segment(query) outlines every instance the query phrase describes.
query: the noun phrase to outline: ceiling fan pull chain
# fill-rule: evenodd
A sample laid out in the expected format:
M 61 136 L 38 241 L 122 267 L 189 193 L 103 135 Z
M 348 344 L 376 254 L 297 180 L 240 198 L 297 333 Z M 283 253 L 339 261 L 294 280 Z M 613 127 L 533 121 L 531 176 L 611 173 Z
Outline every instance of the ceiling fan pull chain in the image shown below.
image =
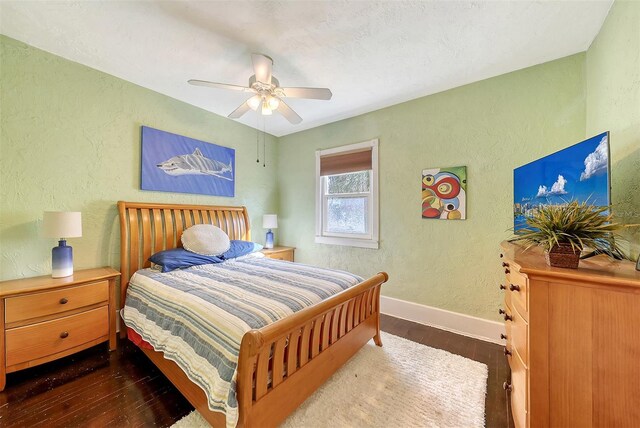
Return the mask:
M 259 163 L 259 116 L 257 116 L 256 129 L 256 155 L 257 159 L 256 162 Z
M 263 117 L 263 167 L 266 167 L 266 129 L 265 120 Z

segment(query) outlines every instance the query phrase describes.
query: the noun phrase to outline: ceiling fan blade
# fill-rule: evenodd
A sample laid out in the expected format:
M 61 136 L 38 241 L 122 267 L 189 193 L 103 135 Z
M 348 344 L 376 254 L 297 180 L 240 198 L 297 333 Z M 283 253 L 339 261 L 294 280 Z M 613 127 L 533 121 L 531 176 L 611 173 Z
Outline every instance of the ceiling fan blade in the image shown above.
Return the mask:
M 302 118 L 293 110 L 282 100 L 279 100 L 279 104 L 277 110 L 280 113 L 292 124 L 298 124 L 302 122 Z
M 318 99 L 319 100 L 330 100 L 332 97 L 332 92 L 327 88 L 313 88 L 296 87 L 292 88 L 281 88 L 284 93 L 284 96 L 291 98 Z
M 256 92 L 252 88 L 235 85 L 226 84 L 199 80 L 192 79 L 187 82 L 192 85 L 199 86 L 210 87 L 220 89 L 224 89 L 237 91 L 248 92 Z
M 257 81 L 263 83 L 267 84 L 271 84 L 272 72 L 273 60 L 269 57 L 265 55 L 261 54 L 257 54 L 253 53 L 252 56 L 252 61 L 254 69 L 254 73 Z
M 251 110 L 251 106 L 250 106 L 249 102 L 255 98 L 261 99 L 259 95 L 255 95 L 247 100 L 231 113 L 228 116 L 229 118 L 236 119 L 240 118 L 242 116 L 250 110 Z

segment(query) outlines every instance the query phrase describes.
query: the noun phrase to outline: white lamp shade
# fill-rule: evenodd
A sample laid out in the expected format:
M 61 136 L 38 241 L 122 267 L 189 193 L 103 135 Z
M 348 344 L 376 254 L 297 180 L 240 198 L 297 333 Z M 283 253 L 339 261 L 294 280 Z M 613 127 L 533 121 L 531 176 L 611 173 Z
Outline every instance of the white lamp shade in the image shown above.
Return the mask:
M 275 214 L 265 214 L 267 215 L 263 215 L 263 228 L 266 229 L 274 229 L 278 227 L 277 219 L 277 215 Z
M 65 238 L 82 237 L 82 231 L 81 212 L 59 212 L 45 211 L 43 218 L 43 233 L 45 237 L 54 238 Z

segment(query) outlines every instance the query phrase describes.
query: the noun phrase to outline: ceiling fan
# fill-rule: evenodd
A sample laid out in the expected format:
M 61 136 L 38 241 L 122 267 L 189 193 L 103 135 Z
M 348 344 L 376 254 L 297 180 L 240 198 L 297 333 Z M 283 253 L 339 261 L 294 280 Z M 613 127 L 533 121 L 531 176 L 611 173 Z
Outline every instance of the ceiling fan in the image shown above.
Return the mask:
M 280 112 L 291 124 L 299 124 L 303 119 L 283 101 L 284 97 L 325 100 L 331 100 L 332 92 L 327 88 L 307 88 L 301 87 L 287 88 L 279 86 L 279 81 L 272 75 L 273 59 L 263 54 L 252 54 L 252 59 L 254 74 L 249 79 L 248 87 L 192 79 L 187 82 L 193 85 L 238 91 L 255 94 L 227 116 L 237 120 L 251 109 L 263 115 L 271 115 L 274 110 Z

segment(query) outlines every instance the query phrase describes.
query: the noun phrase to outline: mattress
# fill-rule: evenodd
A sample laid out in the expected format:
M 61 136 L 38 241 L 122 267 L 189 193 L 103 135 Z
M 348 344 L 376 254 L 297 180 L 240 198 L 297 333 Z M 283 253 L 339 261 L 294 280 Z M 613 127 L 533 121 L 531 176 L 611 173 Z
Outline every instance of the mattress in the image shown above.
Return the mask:
M 200 386 L 207 395 L 209 410 L 225 413 L 228 427 L 234 427 L 238 419 L 238 405 L 236 395 L 237 364 L 242 336 L 249 330 L 258 329 L 323 300 L 361 282 L 362 278 L 347 272 L 260 257 L 244 257 L 217 264 L 204 265 L 166 273 L 150 269 L 138 270 L 130 279 L 123 315 L 124 323 L 155 349 L 182 368 L 191 381 Z

